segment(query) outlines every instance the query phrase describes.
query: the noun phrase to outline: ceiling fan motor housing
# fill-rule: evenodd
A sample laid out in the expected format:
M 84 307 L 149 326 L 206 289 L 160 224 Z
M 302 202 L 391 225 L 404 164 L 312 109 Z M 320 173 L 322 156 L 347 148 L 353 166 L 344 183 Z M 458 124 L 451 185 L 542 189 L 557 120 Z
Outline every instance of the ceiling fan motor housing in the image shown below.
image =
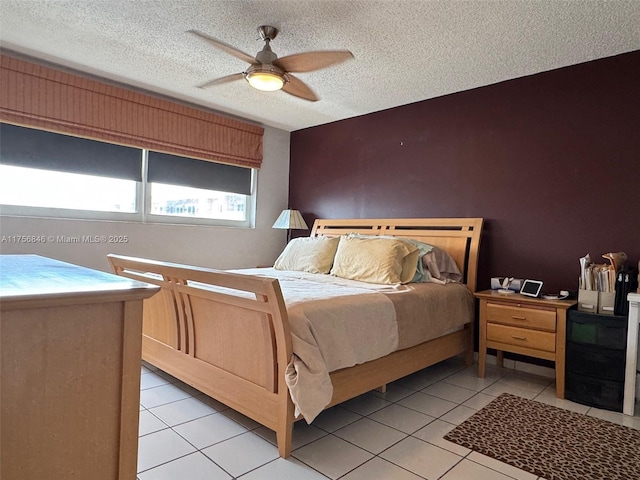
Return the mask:
M 244 72 L 245 76 L 257 73 L 269 73 L 283 77 L 286 81 L 286 75 L 284 70 L 272 64 L 253 64 Z
M 267 40 L 265 45 L 262 50 L 257 53 L 255 58 L 259 62 L 265 64 L 271 64 L 278 59 L 277 55 L 272 51 L 270 46 L 268 40 Z

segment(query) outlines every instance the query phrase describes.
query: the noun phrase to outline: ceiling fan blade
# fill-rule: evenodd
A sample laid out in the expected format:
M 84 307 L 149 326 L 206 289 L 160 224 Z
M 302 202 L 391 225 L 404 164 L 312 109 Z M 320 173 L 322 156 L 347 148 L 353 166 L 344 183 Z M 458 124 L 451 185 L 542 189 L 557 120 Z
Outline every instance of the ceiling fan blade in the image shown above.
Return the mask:
M 188 30 L 188 32 L 197 36 L 203 40 L 209 43 L 215 47 L 231 55 L 250 64 L 258 63 L 254 57 L 231 46 L 206 34 L 195 30 Z
M 199 88 L 205 89 L 212 86 L 227 83 L 245 78 L 243 73 L 236 73 L 238 74 L 233 74 L 216 79 L 197 86 Z
M 310 101 L 316 101 L 320 98 L 303 82 L 297 78 L 292 75 L 288 74 L 288 82 L 286 82 L 282 89 L 285 92 L 294 96 Z
M 325 68 L 345 61 L 354 58 L 353 54 L 347 50 L 341 50 L 339 51 L 315 51 L 296 54 L 277 59 L 274 63 L 282 68 L 287 72 L 300 73 L 305 72 L 309 72 Z

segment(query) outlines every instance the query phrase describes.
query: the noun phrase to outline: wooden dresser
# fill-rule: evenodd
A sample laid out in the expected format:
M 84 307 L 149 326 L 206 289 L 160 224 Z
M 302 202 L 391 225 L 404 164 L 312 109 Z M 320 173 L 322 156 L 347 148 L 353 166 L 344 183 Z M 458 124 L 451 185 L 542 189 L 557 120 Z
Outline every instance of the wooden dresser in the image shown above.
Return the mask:
M 475 296 L 480 299 L 479 322 L 479 377 L 485 377 L 487 347 L 497 350 L 498 365 L 502 367 L 504 351 L 555 361 L 556 379 L 556 396 L 564 399 L 565 378 L 566 311 L 577 302 L 573 300 L 548 300 L 524 296 L 517 293 L 504 294 L 494 290 L 476 292 Z
M 132 480 L 136 479 L 140 379 L 142 301 L 156 293 L 158 287 L 35 255 L 0 255 L 0 381 L 1 423 L 0 476 L 3 480 L 68 480 L 72 478 L 98 480 Z

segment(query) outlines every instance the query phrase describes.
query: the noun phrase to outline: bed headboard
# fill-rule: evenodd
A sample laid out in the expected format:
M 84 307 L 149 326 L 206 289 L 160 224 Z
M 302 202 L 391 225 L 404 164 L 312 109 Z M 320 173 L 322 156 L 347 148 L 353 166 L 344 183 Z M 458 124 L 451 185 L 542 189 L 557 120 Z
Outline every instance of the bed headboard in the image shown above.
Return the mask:
M 463 281 L 472 293 L 476 291 L 476 283 L 479 246 L 483 222 L 483 218 L 407 218 L 403 219 L 316 219 L 312 229 L 311 236 L 337 236 L 352 233 L 371 235 L 381 235 L 410 238 L 445 249 L 453 257 L 463 275 Z

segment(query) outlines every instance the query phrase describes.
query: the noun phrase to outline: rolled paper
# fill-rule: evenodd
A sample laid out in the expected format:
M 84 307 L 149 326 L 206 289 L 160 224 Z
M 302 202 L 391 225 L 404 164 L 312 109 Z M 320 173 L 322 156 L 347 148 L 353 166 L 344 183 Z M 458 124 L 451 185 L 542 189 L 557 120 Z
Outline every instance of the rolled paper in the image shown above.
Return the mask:
M 591 255 L 587 254 L 579 259 L 580 263 L 581 276 L 580 277 L 580 288 L 585 289 L 587 284 L 587 280 L 586 275 L 587 275 L 586 268 L 591 262 L 590 256 Z

